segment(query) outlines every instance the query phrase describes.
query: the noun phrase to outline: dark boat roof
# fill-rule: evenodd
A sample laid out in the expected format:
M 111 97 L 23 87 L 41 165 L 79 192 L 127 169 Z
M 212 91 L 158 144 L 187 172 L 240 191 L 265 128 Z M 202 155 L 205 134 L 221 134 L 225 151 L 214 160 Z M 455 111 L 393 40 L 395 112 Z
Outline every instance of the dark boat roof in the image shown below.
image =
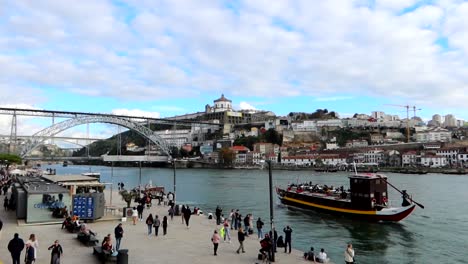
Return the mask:
M 351 175 L 348 177 L 352 179 L 356 179 L 373 180 L 382 178 L 387 179 L 387 176 L 383 175 L 384 174 L 372 173 L 358 173 L 356 174 Z

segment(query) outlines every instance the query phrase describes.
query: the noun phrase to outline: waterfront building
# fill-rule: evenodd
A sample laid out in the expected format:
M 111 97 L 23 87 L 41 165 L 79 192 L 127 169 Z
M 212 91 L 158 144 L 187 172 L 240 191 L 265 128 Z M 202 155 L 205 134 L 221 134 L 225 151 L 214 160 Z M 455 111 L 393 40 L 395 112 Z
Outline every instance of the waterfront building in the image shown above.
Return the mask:
M 371 144 L 380 144 L 384 143 L 384 138 L 382 134 L 378 133 L 373 133 L 375 134 L 370 134 L 370 140 Z
M 446 158 L 442 156 L 438 156 L 433 153 L 426 153 L 423 155 L 421 155 L 421 160 L 420 164 L 423 166 L 437 168 L 446 166 L 448 163 Z
M 402 154 L 402 166 L 415 166 L 418 164 L 417 159 L 417 152 L 415 151 L 409 151 Z
M 395 150 L 387 150 L 389 151 L 385 151 L 384 156 L 386 165 L 393 167 L 400 167 L 402 163 L 402 158 L 399 151 Z
M 450 142 L 452 138 L 452 132 L 451 132 L 446 129 L 438 127 L 434 127 L 436 128 L 431 128 L 425 131 L 421 132 L 415 133 L 414 137 L 417 142 Z
M 303 166 L 310 166 L 314 164 L 315 162 L 315 156 L 311 155 L 298 155 L 296 156 L 289 156 L 281 157 L 281 162 L 283 165 L 296 166 L 296 165 Z
M 466 151 L 459 152 L 457 155 L 457 160 L 459 165 L 463 167 L 468 167 L 468 151 L 464 150 Z
M 368 145 L 368 144 L 367 140 L 351 140 L 346 142 L 346 147 L 349 148 L 358 148 L 367 147 Z
M 369 150 L 364 153 L 364 162 L 367 163 L 371 163 L 380 164 L 384 163 L 384 151 L 381 149 L 371 149 L 373 150 Z
M 316 158 L 316 162 L 319 158 L 321 160 L 324 165 L 331 166 L 335 167 L 341 165 L 347 165 L 346 159 L 347 161 L 347 155 L 345 154 L 321 154 Z
M 326 148 L 327 150 L 331 150 L 338 149 L 339 147 L 337 143 L 338 142 L 327 142 L 326 144 Z
M 239 164 L 245 164 L 247 161 L 247 153 L 251 151 L 246 147 L 244 146 L 234 146 L 230 148 L 233 152 L 235 156 L 235 158 L 233 161 L 234 163 Z
M 461 150 L 462 152 L 462 148 L 441 148 L 437 150 L 436 150 L 435 154 L 438 156 L 440 156 L 445 157 L 449 165 L 453 165 L 457 163 L 458 159 L 458 154 Z

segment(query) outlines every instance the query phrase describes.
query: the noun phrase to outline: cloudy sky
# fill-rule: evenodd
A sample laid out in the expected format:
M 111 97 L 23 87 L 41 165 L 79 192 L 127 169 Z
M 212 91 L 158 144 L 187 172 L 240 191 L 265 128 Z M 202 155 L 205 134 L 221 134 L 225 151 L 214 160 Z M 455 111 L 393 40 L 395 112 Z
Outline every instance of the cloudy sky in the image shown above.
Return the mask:
M 56 110 L 123 113 L 164 117 L 199 111 L 223 93 L 232 100 L 236 108 L 250 108 L 270 110 L 281 116 L 293 111 L 311 112 L 319 108 L 334 110 L 343 115 L 381 110 L 394 114 L 404 115 L 404 108 L 385 105 L 415 105 L 422 110 L 417 114 L 427 119 L 436 113 L 444 115 L 450 113 L 461 119 L 468 118 L 468 2 L 453 0 L 429 1 L 407 0 L 326 0 L 281 1 L 257 0 L 253 1 L 123 0 L 106 1 L 94 0 L 70 1 L 63 0 L 23 1 L 0 0 L 0 104 Z

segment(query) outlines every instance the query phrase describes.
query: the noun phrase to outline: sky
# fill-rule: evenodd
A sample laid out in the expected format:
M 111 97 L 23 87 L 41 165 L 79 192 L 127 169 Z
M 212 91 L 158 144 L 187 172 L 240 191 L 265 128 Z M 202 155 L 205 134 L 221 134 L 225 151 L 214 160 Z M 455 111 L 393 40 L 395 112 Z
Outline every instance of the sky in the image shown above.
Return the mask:
M 428 1 L 406 0 L 356 0 L 246 1 L 240 0 L 200 1 L 178 0 L 83 0 L 79 2 L 64 0 L 22 1 L 0 0 L 0 106 L 166 117 L 199 111 L 223 94 L 233 101 L 234 108 L 271 110 L 278 115 L 286 115 L 290 112 L 312 112 L 319 108 L 337 111 L 342 117 L 379 110 L 405 117 L 405 108 L 391 105 L 417 106 L 417 115 L 427 120 L 434 114 L 453 114 L 460 119 L 468 118 L 468 2 L 455 0 Z M 20 122 L 22 130 L 30 132 L 47 122 L 30 119 Z M 4 116 L 0 118 L 0 132 L 8 132 L 11 120 Z

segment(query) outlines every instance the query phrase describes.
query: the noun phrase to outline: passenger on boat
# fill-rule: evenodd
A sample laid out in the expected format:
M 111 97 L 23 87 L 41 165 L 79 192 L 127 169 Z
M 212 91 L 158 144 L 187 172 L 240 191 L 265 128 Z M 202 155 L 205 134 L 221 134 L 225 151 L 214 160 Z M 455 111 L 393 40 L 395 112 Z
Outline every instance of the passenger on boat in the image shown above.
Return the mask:
M 408 194 L 407 194 L 406 190 L 402 190 L 402 196 L 403 200 L 402 205 L 404 207 L 411 205 L 411 202 L 408 200 L 410 199 Z

